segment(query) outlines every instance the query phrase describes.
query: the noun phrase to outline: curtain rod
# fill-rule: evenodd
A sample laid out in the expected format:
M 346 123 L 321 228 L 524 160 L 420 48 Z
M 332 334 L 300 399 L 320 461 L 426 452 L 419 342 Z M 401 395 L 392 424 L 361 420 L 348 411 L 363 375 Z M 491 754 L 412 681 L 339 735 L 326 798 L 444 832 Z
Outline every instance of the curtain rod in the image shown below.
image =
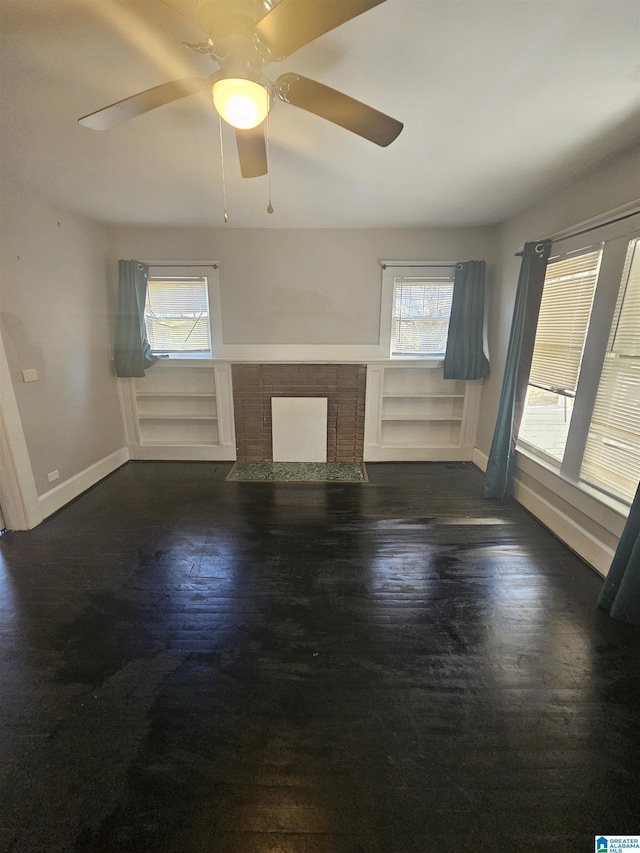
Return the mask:
M 555 238 L 551 236 L 538 241 L 538 245 L 548 241 L 554 244 L 579 236 L 636 216 L 640 211 L 637 205 L 634 209 L 626 213 L 584 228 L 576 230 Z M 524 249 L 515 253 L 515 256 L 522 257 Z
M 140 262 L 148 266 L 173 267 L 212 267 L 218 270 L 219 266 L 219 261 L 167 261 L 145 260 Z
M 409 268 L 412 267 L 455 267 L 459 263 L 455 261 L 387 261 L 380 260 L 380 265 L 383 270 L 388 268 L 399 267 Z

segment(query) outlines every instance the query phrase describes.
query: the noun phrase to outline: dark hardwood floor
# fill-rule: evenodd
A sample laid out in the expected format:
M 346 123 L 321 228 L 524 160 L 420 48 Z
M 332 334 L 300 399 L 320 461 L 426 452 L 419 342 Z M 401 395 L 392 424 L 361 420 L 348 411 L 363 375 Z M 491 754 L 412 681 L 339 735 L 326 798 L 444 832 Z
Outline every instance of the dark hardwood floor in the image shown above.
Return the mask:
M 595 607 L 601 579 L 518 506 L 481 500 L 482 475 L 470 464 L 370 464 L 366 485 L 226 483 L 227 463 L 130 463 L 33 531 L 0 537 L 0 850 L 12 851 L 271 853 L 425 853 L 429 851 L 593 851 L 595 834 L 640 834 L 640 632 L 613 622 Z

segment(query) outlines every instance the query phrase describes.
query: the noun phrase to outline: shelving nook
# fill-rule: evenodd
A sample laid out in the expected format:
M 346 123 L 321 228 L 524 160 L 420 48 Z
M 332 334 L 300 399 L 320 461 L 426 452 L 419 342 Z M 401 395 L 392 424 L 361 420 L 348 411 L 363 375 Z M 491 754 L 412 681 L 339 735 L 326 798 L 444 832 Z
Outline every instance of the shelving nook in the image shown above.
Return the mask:
M 235 443 L 230 365 L 215 363 L 209 360 L 176 359 L 159 362 L 149 369 L 144 377 L 123 380 L 122 397 L 130 454 L 133 459 L 206 459 L 235 460 Z
M 400 362 L 374 363 L 368 365 L 365 426 L 365 461 L 459 461 L 471 459 L 474 449 L 482 381 L 444 380 L 441 361 L 427 360 L 406 361 Z

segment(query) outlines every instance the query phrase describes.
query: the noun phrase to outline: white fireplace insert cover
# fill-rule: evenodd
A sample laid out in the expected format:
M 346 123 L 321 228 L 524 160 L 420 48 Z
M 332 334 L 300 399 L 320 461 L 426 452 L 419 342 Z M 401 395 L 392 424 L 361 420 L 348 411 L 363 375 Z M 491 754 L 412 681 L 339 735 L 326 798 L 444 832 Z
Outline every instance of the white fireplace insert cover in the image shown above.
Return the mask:
M 272 445 L 274 462 L 327 462 L 327 425 L 328 397 L 273 397 L 271 401 L 272 407 Z

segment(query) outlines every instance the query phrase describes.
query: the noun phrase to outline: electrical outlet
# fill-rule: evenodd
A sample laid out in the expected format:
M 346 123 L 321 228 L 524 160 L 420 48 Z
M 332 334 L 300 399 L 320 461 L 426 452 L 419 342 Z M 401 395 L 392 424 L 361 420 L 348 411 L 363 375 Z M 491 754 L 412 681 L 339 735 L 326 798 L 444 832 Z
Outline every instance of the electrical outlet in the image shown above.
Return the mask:
M 60 475 L 58 470 L 56 469 L 48 474 L 48 482 L 52 482 L 58 479 Z
M 39 379 L 38 374 L 36 368 L 32 369 L 26 369 L 22 371 L 22 377 L 24 383 L 36 381 Z

